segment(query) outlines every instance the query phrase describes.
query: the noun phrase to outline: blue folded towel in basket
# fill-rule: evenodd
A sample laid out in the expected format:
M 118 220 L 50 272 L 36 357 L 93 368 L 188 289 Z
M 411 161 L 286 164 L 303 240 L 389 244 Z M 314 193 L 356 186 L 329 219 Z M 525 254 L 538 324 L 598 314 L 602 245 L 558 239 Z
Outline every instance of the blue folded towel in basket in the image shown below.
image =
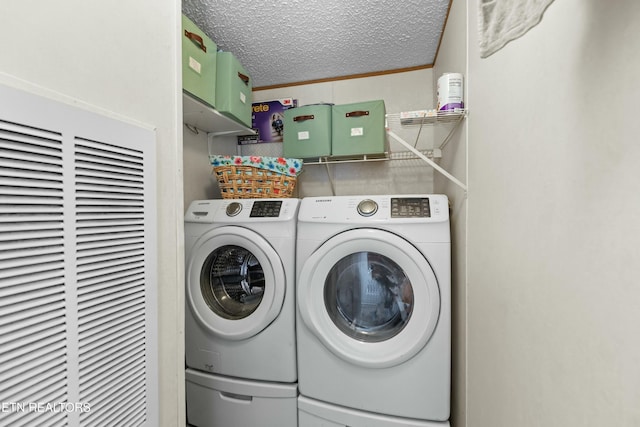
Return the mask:
M 229 165 L 244 166 L 250 166 L 275 172 L 281 174 L 293 177 L 297 177 L 302 172 L 303 161 L 302 159 L 278 157 L 251 156 L 210 155 L 210 161 L 213 167 Z

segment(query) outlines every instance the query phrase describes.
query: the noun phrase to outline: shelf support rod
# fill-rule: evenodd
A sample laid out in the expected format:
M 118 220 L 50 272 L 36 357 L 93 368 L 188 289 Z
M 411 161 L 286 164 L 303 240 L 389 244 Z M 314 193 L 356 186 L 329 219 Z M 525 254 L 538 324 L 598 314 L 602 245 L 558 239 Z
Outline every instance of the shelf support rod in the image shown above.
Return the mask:
M 416 149 L 410 144 L 405 141 L 392 131 L 388 130 L 387 132 L 389 136 L 390 136 L 400 143 L 417 156 L 426 162 L 436 170 L 447 178 L 466 192 L 468 187 L 436 163 Z
M 331 189 L 332 196 L 336 196 L 334 182 L 332 176 L 329 165 L 329 162 L 325 162 L 325 165 Z
M 451 139 L 451 138 L 458 126 L 461 122 L 463 116 L 461 116 L 450 129 L 448 134 L 439 147 L 442 150 L 448 144 Z

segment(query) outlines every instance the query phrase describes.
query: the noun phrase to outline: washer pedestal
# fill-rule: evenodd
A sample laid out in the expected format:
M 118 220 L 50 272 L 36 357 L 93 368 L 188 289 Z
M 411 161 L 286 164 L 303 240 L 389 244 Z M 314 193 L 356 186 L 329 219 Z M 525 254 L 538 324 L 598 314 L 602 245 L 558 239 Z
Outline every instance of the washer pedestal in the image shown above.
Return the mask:
M 200 427 L 240 426 L 281 427 L 297 427 L 297 385 L 250 381 L 199 372 L 191 369 L 186 369 L 187 420 L 190 425 Z

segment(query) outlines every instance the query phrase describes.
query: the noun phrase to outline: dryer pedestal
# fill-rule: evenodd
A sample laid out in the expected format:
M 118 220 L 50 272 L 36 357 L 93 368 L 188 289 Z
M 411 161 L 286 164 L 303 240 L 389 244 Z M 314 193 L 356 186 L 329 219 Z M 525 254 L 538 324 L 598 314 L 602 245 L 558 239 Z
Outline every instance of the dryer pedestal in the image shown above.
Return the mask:
M 299 396 L 298 401 L 298 411 L 299 427 L 450 427 L 450 422 L 437 422 L 394 417 L 356 410 L 351 408 L 335 405 L 307 398 L 303 396 Z

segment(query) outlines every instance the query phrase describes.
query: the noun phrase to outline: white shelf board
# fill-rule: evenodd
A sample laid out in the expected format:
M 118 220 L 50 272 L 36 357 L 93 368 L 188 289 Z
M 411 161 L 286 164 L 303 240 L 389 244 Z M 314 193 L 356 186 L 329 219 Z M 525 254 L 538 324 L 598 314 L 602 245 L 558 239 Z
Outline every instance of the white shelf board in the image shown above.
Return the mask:
M 194 98 L 188 94 L 183 92 L 183 118 L 184 124 L 194 127 L 215 135 L 250 135 L 255 133 L 252 129 L 224 115 L 215 109 Z

